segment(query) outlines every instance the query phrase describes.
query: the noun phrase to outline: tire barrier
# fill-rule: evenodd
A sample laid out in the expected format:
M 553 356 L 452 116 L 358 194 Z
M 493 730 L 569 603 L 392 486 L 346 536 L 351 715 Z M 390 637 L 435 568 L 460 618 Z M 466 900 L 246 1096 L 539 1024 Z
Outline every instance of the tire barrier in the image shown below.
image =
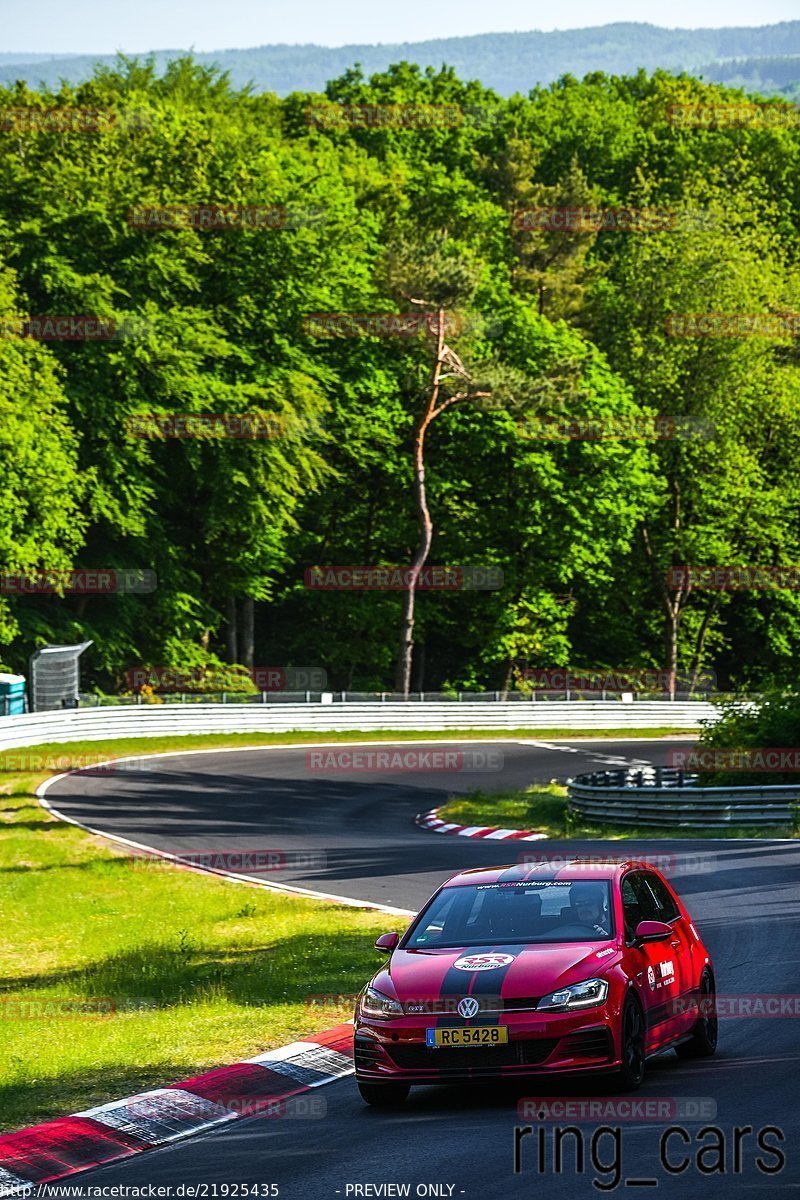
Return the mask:
M 707 828 L 733 826 L 759 826 L 790 825 L 797 818 L 800 799 L 800 778 L 796 785 L 778 785 L 727 787 L 699 787 L 697 776 L 675 768 L 649 768 L 599 771 L 580 775 L 568 781 L 568 811 L 599 824 L 627 826 L 665 826 Z

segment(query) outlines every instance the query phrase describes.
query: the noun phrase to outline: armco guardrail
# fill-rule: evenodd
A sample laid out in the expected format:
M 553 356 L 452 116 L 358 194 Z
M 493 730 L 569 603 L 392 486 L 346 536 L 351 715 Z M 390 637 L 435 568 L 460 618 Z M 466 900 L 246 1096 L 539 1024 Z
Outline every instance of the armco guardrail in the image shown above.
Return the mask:
M 234 692 L 190 692 L 182 691 L 158 693 L 155 699 L 147 698 L 140 692 L 124 695 L 81 694 L 79 707 L 141 705 L 146 703 L 173 704 L 245 703 L 250 704 L 300 703 L 373 704 L 443 703 L 452 704 L 494 703 L 535 704 L 570 701 L 574 703 L 595 702 L 655 702 L 668 700 L 665 693 L 623 693 L 601 692 L 583 693 L 573 690 L 537 691 L 528 694 L 498 691 L 481 693 L 473 692 L 443 693 L 422 692 L 405 694 L 384 692 L 366 693 L 348 691 L 330 692 L 310 692 L 263 691 L 250 693 Z M 715 704 L 734 697 L 707 693 L 679 693 L 673 698 L 675 702 L 701 701 Z M 630 699 L 623 701 L 623 694 Z
M 535 728 L 590 730 L 669 727 L 690 730 L 699 729 L 701 721 L 713 720 L 720 714 L 712 704 L 701 702 L 641 702 L 633 704 L 609 702 L 555 702 L 531 706 L 514 703 L 460 703 L 362 704 L 253 704 L 153 705 L 90 708 L 38 713 L 0 718 L 0 749 L 56 742 L 189 734 L 246 733 L 305 731 L 348 731 L 480 729 L 497 730 Z
M 800 784 L 733 787 L 698 787 L 697 777 L 674 768 L 645 768 L 602 771 L 580 775 L 568 781 L 568 808 L 580 816 L 601 823 L 626 826 L 678 826 L 702 828 L 736 826 L 764 826 L 790 824 L 796 815 L 791 806 L 800 802 Z

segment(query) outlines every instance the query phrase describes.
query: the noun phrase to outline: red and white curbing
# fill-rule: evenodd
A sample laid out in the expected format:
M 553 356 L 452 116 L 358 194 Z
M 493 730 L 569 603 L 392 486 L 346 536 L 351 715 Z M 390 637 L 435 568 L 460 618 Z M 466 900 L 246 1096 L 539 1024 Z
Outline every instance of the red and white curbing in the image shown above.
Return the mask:
M 435 808 L 425 813 L 418 814 L 415 820 L 415 824 L 434 832 L 482 839 L 497 840 L 511 840 L 532 841 L 545 839 L 549 836 L 544 833 L 532 830 L 519 830 L 495 827 L 473 826 L 466 826 L 455 823 L 446 822 L 438 816 L 440 808 Z
M 0 1197 L 31 1194 L 35 1187 L 169 1143 L 247 1116 L 293 1116 L 293 1108 L 284 1104 L 312 1089 L 353 1074 L 352 1022 L 348 1022 L 307 1040 L 295 1042 L 234 1065 L 219 1068 L 182 1082 L 109 1103 L 0 1137 Z

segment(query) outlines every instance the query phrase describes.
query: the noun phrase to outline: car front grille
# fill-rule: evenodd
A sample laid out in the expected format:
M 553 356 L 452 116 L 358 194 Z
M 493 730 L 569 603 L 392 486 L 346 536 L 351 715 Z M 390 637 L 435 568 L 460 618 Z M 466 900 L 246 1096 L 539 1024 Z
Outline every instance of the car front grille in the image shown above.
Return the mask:
M 505 1067 L 535 1065 L 544 1062 L 556 1046 L 558 1039 L 540 1039 L 521 1040 L 490 1047 L 441 1047 L 433 1050 L 421 1044 L 387 1045 L 386 1050 L 396 1065 L 402 1069 L 432 1071 L 443 1074 L 450 1072 L 462 1073 L 471 1070 L 490 1071 Z

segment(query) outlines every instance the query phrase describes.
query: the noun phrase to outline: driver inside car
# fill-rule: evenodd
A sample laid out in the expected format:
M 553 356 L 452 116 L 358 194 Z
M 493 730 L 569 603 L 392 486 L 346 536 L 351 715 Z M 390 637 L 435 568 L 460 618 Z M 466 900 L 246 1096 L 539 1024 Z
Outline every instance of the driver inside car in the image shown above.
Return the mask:
M 606 904 L 606 891 L 605 886 L 589 882 L 577 882 L 571 886 L 569 895 L 570 905 L 565 918 L 570 925 L 577 924 L 600 936 L 607 937 L 611 935 Z

